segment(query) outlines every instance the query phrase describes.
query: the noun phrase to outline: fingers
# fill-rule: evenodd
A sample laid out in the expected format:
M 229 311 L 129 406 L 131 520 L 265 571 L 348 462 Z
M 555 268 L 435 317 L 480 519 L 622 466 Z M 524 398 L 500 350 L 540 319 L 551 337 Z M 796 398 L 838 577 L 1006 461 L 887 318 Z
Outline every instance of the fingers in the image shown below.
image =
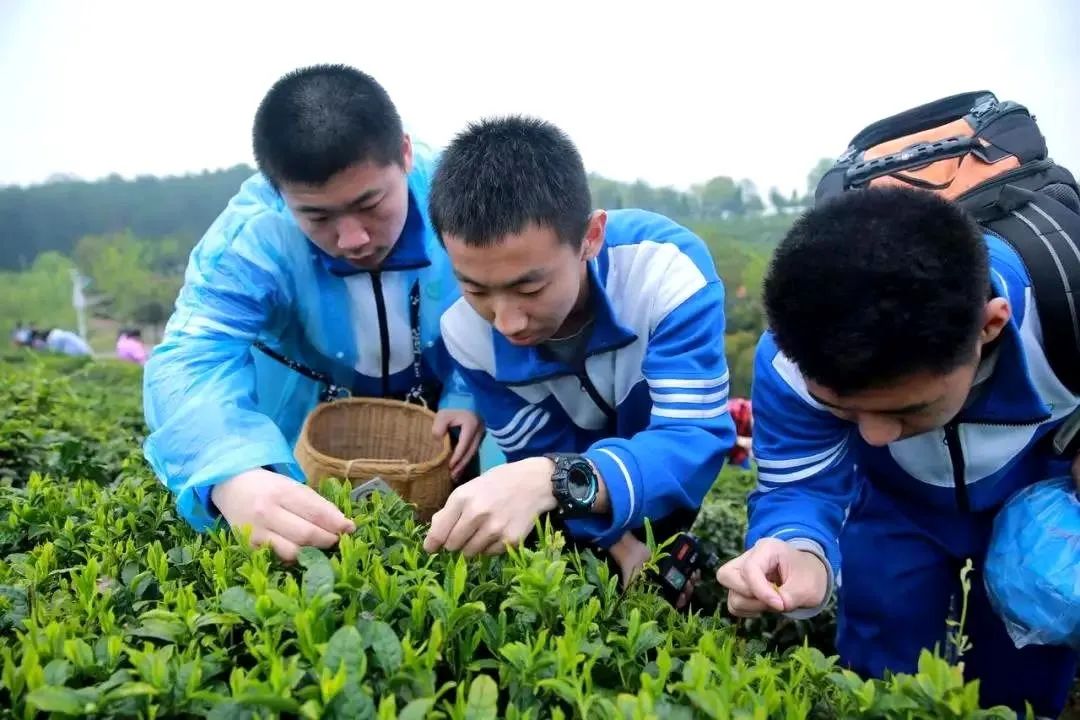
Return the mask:
M 624 569 L 622 574 L 623 578 L 622 587 L 624 590 L 630 586 L 638 575 L 640 574 L 643 563 L 636 563 L 631 567 Z
M 728 608 L 730 613 L 737 617 L 754 617 L 767 610 L 783 611 L 785 607 L 784 601 L 768 578 L 777 569 L 778 561 L 775 550 L 771 545 L 758 546 L 723 565 L 716 573 L 717 582 L 728 589 Z
M 688 604 L 692 596 L 694 590 L 701 579 L 701 571 L 695 570 L 689 579 L 683 591 L 680 595 L 676 603 L 676 608 L 681 609 Z
M 287 510 L 330 533 L 340 534 L 351 533 L 355 531 L 355 524 L 348 518 L 332 503 L 321 496 L 315 491 L 305 485 L 295 484 L 281 498 L 280 505 Z
M 432 428 L 432 433 L 434 437 L 441 438 L 447 433 L 454 415 L 447 411 L 441 411 L 436 414 Z
M 620 571 L 621 586 L 624 590 L 631 584 L 638 573 L 651 554 L 647 546 L 627 531 L 607 550 L 618 566 Z
M 740 567 L 741 573 L 749 591 L 748 595 L 765 603 L 769 608 L 781 613 L 785 608 L 783 598 L 767 577 L 774 572 L 776 565 L 776 557 L 772 554 L 762 554 L 758 553 L 750 556 Z
M 488 519 L 487 513 L 482 514 L 471 511 L 467 508 L 463 508 L 461 513 L 447 535 L 443 545 L 446 550 L 453 551 L 462 550 Z
M 744 554 L 733 559 L 724 564 L 717 570 L 716 577 L 717 582 L 731 592 L 735 592 L 744 595 L 750 595 L 749 588 L 742 575 L 741 569 L 741 565 L 748 553 Z
M 503 535 L 502 531 L 484 524 L 476 531 L 463 547 L 462 552 L 466 557 L 471 557 L 483 553 L 490 547 L 503 540 Z
M 433 515 L 431 525 L 423 546 L 426 552 L 433 553 L 444 547 L 447 539 L 461 515 L 461 506 L 458 498 L 452 493 L 443 509 Z
M 484 549 L 483 554 L 488 555 L 496 555 L 505 553 L 508 546 L 513 544 L 500 537 L 490 544 Z
M 322 548 L 328 548 L 333 546 L 337 543 L 339 535 L 328 531 L 291 512 L 284 507 L 278 506 L 271 513 L 267 520 L 267 530 L 299 546 L 312 546 Z
M 258 538 L 253 535 L 251 540 L 252 546 L 259 547 L 269 545 L 277 557 L 285 564 L 291 564 L 295 563 L 299 550 L 299 546 L 295 543 L 271 531 L 264 531 L 260 533 Z
M 743 595 L 733 592 L 729 592 L 727 605 L 730 614 L 736 617 L 743 618 L 750 618 L 757 617 L 770 609 L 767 604 L 755 598 Z

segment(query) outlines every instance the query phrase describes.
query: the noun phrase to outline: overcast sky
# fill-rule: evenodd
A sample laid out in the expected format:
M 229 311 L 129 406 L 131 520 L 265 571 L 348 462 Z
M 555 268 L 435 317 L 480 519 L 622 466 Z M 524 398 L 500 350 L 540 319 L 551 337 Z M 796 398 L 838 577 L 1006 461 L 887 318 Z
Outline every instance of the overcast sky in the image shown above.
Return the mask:
M 721 2 L 550 0 L 541 3 L 497 2 L 247 2 L 188 0 L 180 3 L 41 0 L 0 0 L 0 184 L 38 183 L 58 172 L 91 179 L 106 175 L 175 174 L 251 162 L 250 127 L 255 107 L 275 78 L 295 67 L 320 62 L 347 62 L 370 73 L 386 86 L 416 138 L 442 145 L 472 118 L 512 112 L 536 114 L 559 124 L 577 142 L 589 169 L 614 178 L 686 187 L 719 174 L 752 178 L 760 187 L 803 188 L 807 171 L 819 157 L 838 155 L 854 133 L 875 119 L 940 96 L 973 89 L 989 89 L 1025 104 L 1037 115 L 1055 159 L 1080 173 L 1080 0 L 1036 0 L 861 2 Z

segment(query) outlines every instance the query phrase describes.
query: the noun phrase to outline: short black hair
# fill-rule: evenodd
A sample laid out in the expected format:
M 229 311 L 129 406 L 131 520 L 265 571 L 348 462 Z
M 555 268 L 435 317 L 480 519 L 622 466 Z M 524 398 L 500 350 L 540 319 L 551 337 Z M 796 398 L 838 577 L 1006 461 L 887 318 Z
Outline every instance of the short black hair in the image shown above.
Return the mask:
M 764 284 L 764 299 L 769 325 L 779 349 L 790 358 L 806 377 L 842 395 L 882 386 L 921 372 L 948 373 L 972 358 L 990 289 L 988 252 L 980 229 L 960 207 L 930 192 L 898 187 L 884 187 L 847 192 L 805 213 L 781 241 L 772 259 Z
M 489 246 L 500 242 L 506 235 L 519 233 L 532 224 L 554 230 L 560 242 L 579 248 L 584 237 L 592 207 L 586 172 L 580 155 L 568 136 L 551 123 L 530 117 L 509 116 L 474 122 L 454 138 L 443 154 L 433 180 L 429 202 L 431 219 L 438 236 L 452 235 L 473 246 Z
M 255 116 L 253 131 L 254 156 L 259 169 L 276 188 L 286 181 L 320 186 L 337 173 L 355 164 L 369 161 L 385 166 L 395 163 L 404 166 L 402 143 L 404 133 L 400 116 L 386 91 L 370 76 L 354 68 L 343 65 L 316 65 L 295 70 L 280 78 L 261 101 Z

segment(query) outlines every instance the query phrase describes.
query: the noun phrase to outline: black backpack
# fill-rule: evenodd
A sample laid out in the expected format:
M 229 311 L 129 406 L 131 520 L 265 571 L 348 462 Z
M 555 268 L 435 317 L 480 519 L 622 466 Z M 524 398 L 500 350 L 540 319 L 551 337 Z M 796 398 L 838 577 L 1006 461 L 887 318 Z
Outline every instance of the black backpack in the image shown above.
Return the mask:
M 879 121 L 865 128 L 853 138 L 844 154 L 824 176 L 815 190 L 816 203 L 849 190 L 879 185 L 900 184 L 936 192 L 966 209 L 981 227 L 1003 238 L 1017 251 L 1030 275 L 1044 338 L 1044 351 L 1054 372 L 1071 391 L 1080 395 L 1080 189 L 1071 173 L 1048 158 L 1046 143 L 1033 117 L 1024 106 L 1010 101 L 999 102 L 992 92 L 980 91 L 947 97 Z

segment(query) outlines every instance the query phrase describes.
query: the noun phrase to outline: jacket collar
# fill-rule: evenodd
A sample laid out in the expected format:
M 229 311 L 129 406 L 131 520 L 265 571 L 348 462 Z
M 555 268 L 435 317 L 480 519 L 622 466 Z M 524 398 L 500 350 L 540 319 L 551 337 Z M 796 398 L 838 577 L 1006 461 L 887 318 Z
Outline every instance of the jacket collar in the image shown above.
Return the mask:
M 427 236 L 432 231 L 425 213 L 417 200 L 417 194 L 411 186 L 411 178 L 408 193 L 408 207 L 405 225 L 391 253 L 375 271 L 400 271 L 425 267 L 431 264 L 427 251 Z M 327 271 L 336 276 L 346 277 L 373 271 L 356 267 L 342 259 L 333 257 L 316 247 L 316 256 Z
M 545 353 L 535 346 L 518 346 L 513 344 L 492 327 L 495 364 L 495 380 L 510 385 L 530 384 L 554 377 L 575 374 L 576 369 Z M 598 265 L 595 260 L 588 263 L 587 281 L 590 285 L 589 303 L 594 314 L 592 330 L 586 351 L 586 358 L 622 348 L 634 342 L 638 336 L 619 322 L 599 273 Z
M 996 362 L 992 373 L 979 388 L 977 399 L 957 416 L 957 421 L 987 424 L 1018 425 L 1035 424 L 1049 419 L 1052 409 L 1042 398 L 1031 378 L 1020 327 L 1017 322 L 1017 308 L 999 337 Z M 997 294 L 1002 297 L 1004 290 L 993 276 L 991 281 Z

